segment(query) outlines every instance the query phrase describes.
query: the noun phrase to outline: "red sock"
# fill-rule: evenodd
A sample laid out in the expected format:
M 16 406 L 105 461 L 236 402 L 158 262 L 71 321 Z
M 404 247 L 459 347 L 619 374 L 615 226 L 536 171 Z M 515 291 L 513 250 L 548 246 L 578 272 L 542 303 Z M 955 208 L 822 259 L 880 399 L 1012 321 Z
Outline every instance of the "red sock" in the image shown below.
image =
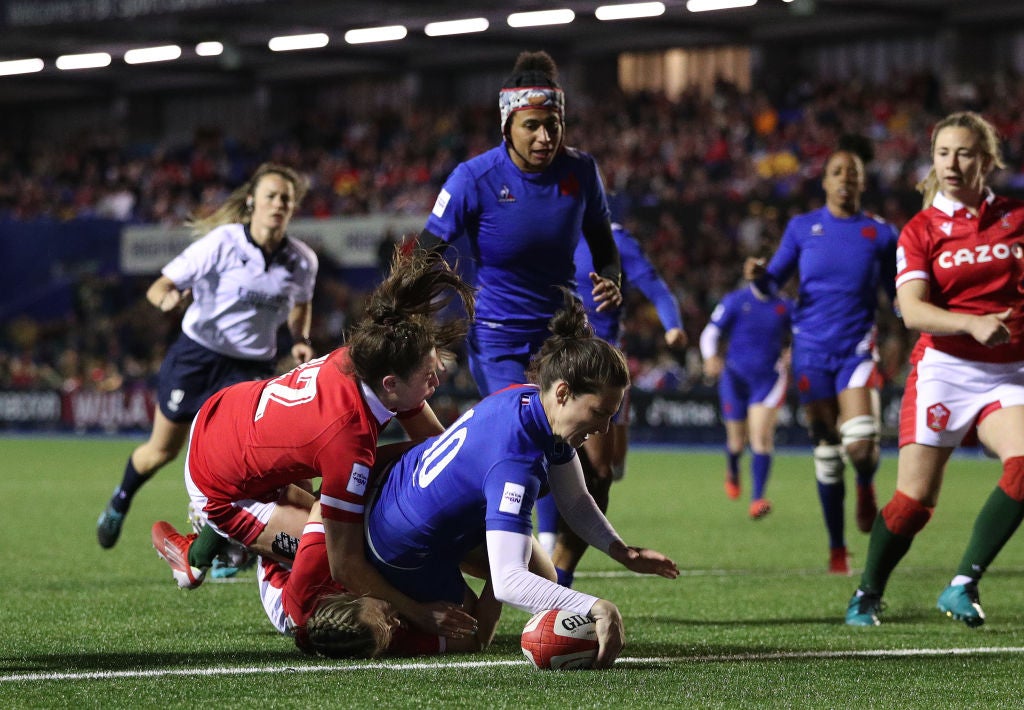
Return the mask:
M 920 502 L 897 490 L 888 504 L 882 509 L 881 514 L 889 531 L 896 535 L 912 538 L 926 525 L 932 515 L 933 509 L 925 506 Z
M 1007 459 L 1003 464 L 1003 474 L 998 483 L 998 485 L 1009 497 L 1018 502 L 1024 502 L 1024 455 Z

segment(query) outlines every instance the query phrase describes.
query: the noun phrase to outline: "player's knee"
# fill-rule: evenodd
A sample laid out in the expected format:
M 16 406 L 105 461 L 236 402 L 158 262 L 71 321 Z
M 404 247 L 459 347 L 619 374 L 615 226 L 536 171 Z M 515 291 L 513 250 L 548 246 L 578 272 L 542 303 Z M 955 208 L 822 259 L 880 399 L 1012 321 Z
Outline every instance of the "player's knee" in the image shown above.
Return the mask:
M 870 415 L 862 415 L 851 418 L 843 423 L 839 430 L 843 447 L 849 450 L 851 446 L 863 441 L 870 442 L 872 449 L 879 437 L 879 431 L 875 418 Z
M 1009 497 L 1018 502 L 1024 502 L 1024 455 L 1007 459 L 1003 464 L 1003 473 L 998 483 L 998 485 Z
M 840 447 L 836 445 L 822 444 L 816 447 L 813 452 L 816 480 L 825 485 L 837 484 L 842 482 L 844 465 Z
M 832 427 L 824 421 L 815 419 L 811 421 L 809 425 L 810 434 L 812 439 L 816 444 L 837 445 L 841 444 L 841 438 L 838 432 Z
M 879 431 L 875 418 L 869 415 L 863 415 L 851 418 L 842 424 L 839 430 L 845 455 L 858 472 L 865 473 L 872 473 L 878 466 L 878 449 Z
M 926 525 L 932 515 L 933 509 L 897 490 L 893 497 L 887 505 L 882 508 L 881 515 L 889 531 L 896 535 L 912 538 Z

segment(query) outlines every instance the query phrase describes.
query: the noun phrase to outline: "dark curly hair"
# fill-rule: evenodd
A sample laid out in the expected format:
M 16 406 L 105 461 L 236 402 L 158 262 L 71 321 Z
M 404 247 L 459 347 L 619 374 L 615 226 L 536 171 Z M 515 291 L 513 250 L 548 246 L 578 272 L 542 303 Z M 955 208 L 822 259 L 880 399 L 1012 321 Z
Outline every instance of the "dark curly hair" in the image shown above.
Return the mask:
M 354 374 L 368 384 L 378 383 L 386 376 L 393 374 L 405 380 L 434 348 L 440 356 L 451 356 L 450 349 L 464 338 L 468 328 L 467 320 L 461 319 L 438 322 L 434 317 L 447 306 L 456 295 L 461 299 L 469 320 L 474 316 L 474 288 L 462 280 L 451 266 L 437 253 L 417 249 L 408 254 L 396 253 L 392 261 L 390 274 L 370 295 L 363 318 L 353 328 L 348 341 L 349 354 Z

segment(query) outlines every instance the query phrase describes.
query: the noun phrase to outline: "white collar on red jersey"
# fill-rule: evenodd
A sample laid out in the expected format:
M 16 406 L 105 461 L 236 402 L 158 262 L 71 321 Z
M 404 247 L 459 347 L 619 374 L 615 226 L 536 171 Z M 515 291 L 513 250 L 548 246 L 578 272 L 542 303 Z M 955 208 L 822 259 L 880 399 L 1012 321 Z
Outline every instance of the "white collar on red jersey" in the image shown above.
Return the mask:
M 395 416 L 395 412 L 387 408 L 369 386 L 364 382 L 360 381 L 359 383 L 362 391 L 372 413 L 381 425 L 386 424 L 389 420 Z
M 951 217 L 958 211 L 965 208 L 964 204 L 946 197 L 940 190 L 936 194 L 931 205 Z M 995 199 L 995 195 L 989 187 L 985 187 L 984 192 L 985 196 L 984 201 L 990 204 Z

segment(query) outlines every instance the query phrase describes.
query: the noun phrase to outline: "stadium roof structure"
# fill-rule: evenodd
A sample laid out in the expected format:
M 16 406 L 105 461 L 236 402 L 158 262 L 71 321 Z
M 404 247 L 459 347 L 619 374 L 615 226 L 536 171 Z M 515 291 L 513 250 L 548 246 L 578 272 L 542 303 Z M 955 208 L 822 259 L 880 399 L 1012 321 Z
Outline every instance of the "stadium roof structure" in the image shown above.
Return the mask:
M 0 77 L 0 103 L 72 99 L 78 97 L 238 86 L 238 82 L 274 82 L 390 72 L 442 70 L 497 64 L 507 67 L 510 56 L 524 49 L 548 48 L 554 54 L 582 57 L 678 47 L 783 43 L 810 38 L 824 42 L 829 38 L 933 32 L 943 27 L 1024 25 L 1024 1 L 1009 0 L 759 0 L 751 7 L 705 12 L 689 12 L 686 0 L 663 0 L 664 12 L 656 17 L 612 22 L 597 20 L 594 9 L 626 0 L 420 0 L 0 0 L 0 60 L 39 59 L 43 69 L 30 74 Z M 524 28 L 509 27 L 509 14 L 559 7 L 574 11 L 575 19 L 569 24 Z M 485 18 L 489 29 L 479 33 L 439 37 L 425 34 L 427 23 L 468 18 Z M 267 44 L 271 37 L 323 33 L 327 46 L 307 51 L 270 52 Z M 344 39 L 349 30 L 402 25 L 407 36 L 397 41 L 351 44 Z M 109 53 L 111 63 L 102 69 L 60 70 L 55 64 L 59 55 Z M 125 63 L 128 50 L 173 45 L 181 48 L 177 60 L 138 64 Z M 221 53 L 202 57 L 195 49 L 199 42 L 220 42 Z

